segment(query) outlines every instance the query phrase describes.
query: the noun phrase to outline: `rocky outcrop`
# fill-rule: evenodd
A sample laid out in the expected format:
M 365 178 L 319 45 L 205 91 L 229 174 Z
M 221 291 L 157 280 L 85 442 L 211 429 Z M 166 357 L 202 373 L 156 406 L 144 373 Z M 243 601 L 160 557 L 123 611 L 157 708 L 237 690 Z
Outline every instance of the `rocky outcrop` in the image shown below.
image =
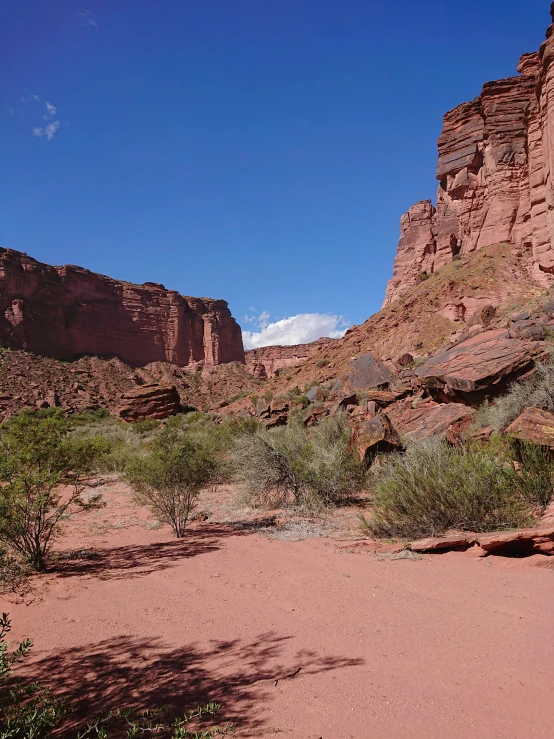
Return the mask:
M 439 182 L 436 206 L 429 201 L 422 201 L 411 207 L 401 220 L 401 234 L 392 278 L 388 283 L 385 306 L 419 281 L 459 256 L 496 243 L 508 242 L 521 249 L 521 259 L 527 261 L 531 275 L 544 286 L 554 280 L 554 174 L 551 170 L 551 151 L 554 132 L 554 24 L 539 52 L 523 55 L 518 66 L 519 76 L 486 83 L 479 97 L 446 113 L 438 145 L 437 178 Z
M 412 542 L 408 547 L 414 552 L 438 552 L 455 549 L 464 550 L 475 547 L 480 547 L 482 555 L 495 554 L 507 556 L 530 556 L 536 553 L 550 555 L 554 554 L 554 525 L 544 525 L 533 528 L 479 534 L 475 533 L 464 533 L 437 538 L 430 538 L 422 539 Z
M 201 361 L 206 367 L 234 361 L 245 362 L 240 328 L 232 316 L 225 301 L 202 298 L 185 297 L 154 282 L 137 285 L 115 280 L 75 266 L 54 267 L 41 263 L 22 253 L 7 249 L 0 249 L 0 345 L 58 359 L 72 360 L 84 355 L 116 357 L 135 367 L 162 360 L 184 367 Z
M 276 376 L 285 368 L 302 364 L 315 352 L 336 340 L 328 338 L 322 338 L 316 341 L 306 344 L 286 346 L 269 346 L 249 350 L 245 352 L 245 359 L 247 371 L 254 376 L 262 380 L 270 379 Z
M 443 402 L 451 402 L 457 400 L 474 405 L 479 404 L 486 397 L 492 397 L 505 389 L 507 383 L 533 369 L 537 360 L 545 357 L 543 342 L 522 341 L 511 337 L 507 329 L 494 329 L 476 334 L 434 357 L 430 358 L 416 372 L 418 379 L 434 398 Z
M 357 424 L 352 427 L 350 443 L 352 449 L 359 457 L 361 461 L 371 461 L 376 454 L 402 450 L 402 443 L 399 435 L 387 415 L 383 413 L 370 419 Z
M 419 403 L 413 408 L 413 401 L 409 398 L 403 407 L 398 407 L 388 411 L 390 418 L 401 435 L 417 439 L 421 439 L 433 437 L 446 438 L 450 441 L 454 440 L 459 427 L 463 428 L 473 418 L 473 412 L 469 407 L 458 403 L 438 404 L 431 401 Z
M 554 415 L 548 412 L 537 408 L 529 407 L 524 410 L 513 422 L 506 430 L 506 433 L 515 437 L 522 441 L 533 443 L 546 447 L 554 451 Z
M 180 409 L 180 397 L 176 387 L 165 387 L 152 383 L 147 385 L 136 387 L 124 393 L 121 399 L 122 404 L 117 410 L 115 415 L 128 422 L 150 419 L 164 419 L 176 414 Z

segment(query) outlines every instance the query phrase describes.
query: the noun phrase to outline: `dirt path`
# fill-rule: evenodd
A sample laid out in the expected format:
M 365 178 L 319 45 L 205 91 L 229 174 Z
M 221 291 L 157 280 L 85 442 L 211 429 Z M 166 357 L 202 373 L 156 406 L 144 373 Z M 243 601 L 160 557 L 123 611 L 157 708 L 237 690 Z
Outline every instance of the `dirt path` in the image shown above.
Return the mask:
M 99 713 L 116 706 L 174 704 L 186 709 L 208 699 L 223 702 L 222 718 L 236 722 L 237 737 L 273 737 L 279 733 L 300 739 L 405 739 L 414 737 L 430 739 L 518 739 L 551 737 L 554 723 L 554 572 L 498 559 L 473 560 L 461 555 L 429 556 L 413 562 L 347 552 L 332 540 L 280 541 L 206 522 L 184 542 L 173 541 L 166 529 L 152 529 L 143 513 L 132 519 L 125 496 L 115 490 L 102 517 L 127 523 L 120 528 L 74 522 L 62 544 L 69 549 L 96 547 L 96 556 L 65 562 L 58 573 L 35 580 L 34 592 L 22 602 L 4 598 L 0 607 L 11 612 L 14 638 L 30 634 L 35 642 L 33 673 L 79 700 L 81 708 Z

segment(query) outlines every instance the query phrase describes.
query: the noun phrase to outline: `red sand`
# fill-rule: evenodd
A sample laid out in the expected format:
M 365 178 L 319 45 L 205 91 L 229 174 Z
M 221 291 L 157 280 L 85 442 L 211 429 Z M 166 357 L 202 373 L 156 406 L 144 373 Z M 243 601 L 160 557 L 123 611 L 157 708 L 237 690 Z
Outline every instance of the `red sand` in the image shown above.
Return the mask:
M 0 608 L 9 611 L 14 624 L 13 639 L 29 634 L 35 641 L 33 662 L 25 669 L 75 698 L 86 711 L 98 713 L 117 706 L 174 704 L 183 709 L 211 699 L 224 703 L 220 718 L 235 722 L 238 737 L 272 737 L 279 733 L 301 739 L 402 739 L 414 737 L 449 739 L 518 739 L 552 737 L 554 720 L 554 572 L 495 557 L 476 561 L 462 554 L 427 556 L 418 561 L 396 560 L 340 550 L 345 545 L 324 538 L 298 542 L 272 540 L 207 522 L 183 542 L 172 539 L 168 529 L 148 529 L 145 514 L 133 512 L 121 490 L 113 487 L 108 507 L 97 517 L 71 522 L 60 544 L 67 549 L 98 547 L 96 557 L 65 562 L 58 572 L 34 579 L 34 591 L 24 599 L 3 598 Z M 127 527 L 104 530 L 101 523 L 109 520 Z M 275 682 L 301 668 L 297 675 Z

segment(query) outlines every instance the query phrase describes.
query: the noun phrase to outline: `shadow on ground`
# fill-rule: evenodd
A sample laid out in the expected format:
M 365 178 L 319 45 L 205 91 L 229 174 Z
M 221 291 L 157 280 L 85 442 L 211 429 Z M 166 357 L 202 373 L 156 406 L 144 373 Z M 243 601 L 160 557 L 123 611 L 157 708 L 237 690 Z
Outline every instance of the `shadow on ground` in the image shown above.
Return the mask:
M 254 735 L 267 725 L 267 707 L 274 691 L 286 689 L 290 681 L 314 677 L 321 673 L 363 664 L 364 660 L 341 657 L 321 656 L 312 651 L 303 650 L 291 655 L 291 637 L 270 632 L 261 635 L 250 643 L 239 640 L 210 642 L 207 647 L 195 645 L 170 650 L 159 640 L 125 636 L 110 639 L 46 656 L 28 667 L 33 679 L 38 679 L 51 686 L 56 693 L 75 703 L 75 710 L 66 720 L 57 737 L 73 737 L 86 720 L 118 708 L 152 708 L 170 705 L 172 714 L 177 715 L 211 701 L 221 703 L 222 707 L 215 723 L 220 725 L 232 722 L 240 732 Z M 286 650 L 290 657 L 282 656 Z
M 114 579 L 142 577 L 151 573 L 169 568 L 188 558 L 208 554 L 219 550 L 223 539 L 232 536 L 245 535 L 252 532 L 248 530 L 236 530 L 228 526 L 211 526 L 205 525 L 191 531 L 185 538 L 164 542 L 158 542 L 141 545 L 128 545 L 87 550 L 72 557 L 57 558 L 51 566 L 51 571 L 61 577 L 92 576 L 102 579 Z

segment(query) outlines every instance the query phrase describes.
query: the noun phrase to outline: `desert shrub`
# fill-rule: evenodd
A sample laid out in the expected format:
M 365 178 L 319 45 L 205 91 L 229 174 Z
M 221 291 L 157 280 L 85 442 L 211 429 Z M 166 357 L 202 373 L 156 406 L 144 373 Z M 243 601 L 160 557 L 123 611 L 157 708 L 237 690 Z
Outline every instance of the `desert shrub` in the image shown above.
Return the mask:
M 105 420 L 110 418 L 110 414 L 108 410 L 100 407 L 99 409 L 87 410 L 77 414 L 72 414 L 70 419 L 73 426 L 80 425 L 84 425 Z
M 528 407 L 534 407 L 554 413 L 554 363 L 538 364 L 537 370 L 533 377 L 525 381 L 512 383 L 505 395 L 500 397 L 493 403 L 486 403 L 479 409 L 477 418 L 480 426 L 491 426 L 497 431 L 502 431 Z
M 165 706 L 159 709 L 140 711 L 133 709 L 119 709 L 109 712 L 106 716 L 98 717 L 87 723 L 86 727 L 77 734 L 77 739 L 84 739 L 89 736 L 98 739 L 125 736 L 130 737 L 154 735 L 158 737 L 170 739 L 212 739 L 234 733 L 232 725 L 197 731 L 190 727 L 207 716 L 216 716 L 222 706 L 217 703 L 210 703 L 187 712 L 171 721 L 170 714 L 171 706 Z
M 130 458 L 135 455 L 144 453 L 157 434 L 157 427 L 149 431 L 139 426 L 139 431 L 135 430 L 135 424 L 130 424 L 111 417 L 104 418 L 83 423 L 74 424 L 74 417 L 70 417 L 70 422 L 72 426 L 71 437 L 75 443 L 83 442 L 103 445 L 105 451 L 94 459 L 94 472 L 103 473 L 122 472 Z
M 152 432 L 157 430 L 160 426 L 160 421 L 156 419 L 144 419 L 130 424 L 130 427 L 133 433 L 141 435 L 148 434 Z
M 360 487 L 362 474 L 360 466 L 353 457 L 348 448 L 349 432 L 346 418 L 342 415 L 326 419 L 309 431 L 298 423 L 270 430 L 259 430 L 252 434 L 243 435 L 237 439 L 234 448 L 235 476 L 242 486 L 247 500 L 250 504 L 258 506 L 271 506 L 294 505 L 313 510 L 336 503 Z
M 198 442 L 193 441 L 183 432 L 165 428 L 154 441 L 149 453 L 131 458 L 127 464 L 124 475 L 127 481 L 135 491 L 138 502 L 148 506 L 157 520 L 171 526 L 177 538 L 182 538 L 185 534 L 186 525 L 195 507 L 200 490 L 214 478 L 216 466 L 207 448 Z
M 319 369 L 320 368 L 327 366 L 329 363 L 329 359 L 327 358 L 323 358 L 316 361 L 316 365 Z
M 548 506 L 552 499 L 553 494 L 554 466 L 551 455 L 550 450 L 535 444 L 522 442 L 511 438 L 508 442 L 509 457 L 517 462 L 517 474 L 513 480 L 515 490 L 521 492 L 527 501 L 543 510 Z
M 39 682 L 24 684 L 14 679 L 13 672 L 16 665 L 27 658 L 32 647 L 32 641 L 27 639 L 19 643 L 15 650 L 11 652 L 6 637 L 11 629 L 11 623 L 7 613 L 3 613 L 0 619 L 0 737 L 7 739 L 38 739 L 49 734 L 51 730 L 58 726 L 68 710 L 67 705 Z
M 367 523 L 374 534 L 387 536 L 394 535 L 413 537 L 438 535 L 449 529 L 484 531 L 522 526 L 529 521 L 529 507 L 518 489 L 516 472 L 512 466 L 485 445 L 459 449 L 452 447 L 442 440 L 429 439 L 410 443 L 405 453 L 390 454 L 375 474 L 374 489 L 374 517 Z
M 46 568 L 47 557 L 59 528 L 60 521 L 68 514 L 82 508 L 92 507 L 98 500 L 94 499 L 85 504 L 80 497 L 83 490 L 82 477 L 91 470 L 95 458 L 102 453 L 103 444 L 98 441 L 76 441 L 69 436 L 70 424 L 60 413 L 41 418 L 22 411 L 0 427 L 0 540 L 16 552 L 35 570 L 42 571 Z

